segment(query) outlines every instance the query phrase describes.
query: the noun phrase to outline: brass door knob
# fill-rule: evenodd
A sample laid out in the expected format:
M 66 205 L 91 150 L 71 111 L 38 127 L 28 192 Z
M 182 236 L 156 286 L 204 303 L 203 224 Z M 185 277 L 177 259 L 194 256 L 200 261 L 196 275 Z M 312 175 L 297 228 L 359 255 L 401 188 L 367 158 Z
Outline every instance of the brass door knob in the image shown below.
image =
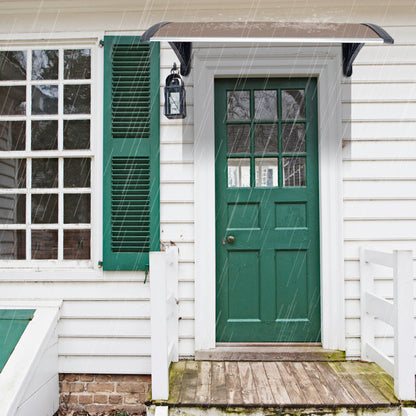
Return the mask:
M 229 244 L 230 244 L 234 243 L 235 239 L 235 237 L 230 235 L 230 236 L 227 237 L 227 240 Z

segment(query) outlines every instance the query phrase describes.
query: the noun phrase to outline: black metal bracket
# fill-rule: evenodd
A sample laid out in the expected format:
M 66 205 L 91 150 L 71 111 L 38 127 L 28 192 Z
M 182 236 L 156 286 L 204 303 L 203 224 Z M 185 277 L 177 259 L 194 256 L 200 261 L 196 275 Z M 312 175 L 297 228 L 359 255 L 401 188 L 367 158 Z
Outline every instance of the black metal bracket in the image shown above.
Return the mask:
M 191 64 L 192 42 L 169 42 L 169 44 L 175 53 L 179 60 L 180 64 L 180 73 L 183 77 L 189 75 L 191 68 Z M 152 26 L 141 35 L 139 42 L 142 43 L 149 42 L 151 38 L 155 35 L 160 28 L 172 22 L 161 22 Z
M 352 75 L 352 67 L 353 63 L 359 52 L 364 45 L 364 43 L 343 43 L 342 45 L 343 67 L 343 72 L 344 76 L 349 77 Z
M 182 76 L 186 76 L 190 74 L 191 68 L 192 42 L 169 42 L 169 44 L 177 56 L 180 62 L 180 73 Z

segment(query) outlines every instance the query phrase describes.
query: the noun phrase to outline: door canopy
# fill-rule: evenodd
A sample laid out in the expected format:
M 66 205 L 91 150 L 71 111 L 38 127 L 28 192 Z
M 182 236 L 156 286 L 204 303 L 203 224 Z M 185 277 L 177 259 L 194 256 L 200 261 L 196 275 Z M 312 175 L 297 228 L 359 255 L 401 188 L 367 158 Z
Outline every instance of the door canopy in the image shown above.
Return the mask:
M 161 22 L 150 27 L 140 38 L 140 42 L 161 41 L 168 41 L 181 63 L 181 76 L 189 75 L 191 68 L 191 58 L 192 42 L 248 42 L 273 44 L 286 43 L 300 43 L 341 44 L 343 57 L 343 72 L 346 77 L 352 76 L 352 63 L 365 43 L 378 44 L 393 44 L 394 40 L 385 30 L 376 25 L 368 23 L 359 24 L 345 23 L 314 23 L 298 22 L 294 23 L 282 22 Z

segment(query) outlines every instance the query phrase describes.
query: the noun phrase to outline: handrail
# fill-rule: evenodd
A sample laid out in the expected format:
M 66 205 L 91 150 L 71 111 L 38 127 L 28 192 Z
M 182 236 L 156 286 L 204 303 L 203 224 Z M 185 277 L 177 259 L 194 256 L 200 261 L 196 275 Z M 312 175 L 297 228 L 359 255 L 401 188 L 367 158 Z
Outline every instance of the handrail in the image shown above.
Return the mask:
M 165 251 L 159 252 L 151 252 L 149 262 L 149 270 L 151 297 L 151 343 L 152 389 L 152 400 L 168 400 L 169 392 L 169 369 L 170 363 L 178 361 L 178 251 L 178 247 L 172 246 Z
M 361 311 L 361 359 L 367 361 L 374 361 L 394 378 L 394 391 L 399 400 L 415 400 L 415 371 L 413 309 L 413 274 L 412 251 L 401 250 L 395 251 L 391 254 L 360 248 Z M 373 276 L 371 272 L 371 264 L 381 265 L 393 269 L 393 302 L 389 301 L 375 294 Z M 374 330 L 376 318 L 392 326 L 394 330 L 394 358 L 392 359 L 376 347 Z

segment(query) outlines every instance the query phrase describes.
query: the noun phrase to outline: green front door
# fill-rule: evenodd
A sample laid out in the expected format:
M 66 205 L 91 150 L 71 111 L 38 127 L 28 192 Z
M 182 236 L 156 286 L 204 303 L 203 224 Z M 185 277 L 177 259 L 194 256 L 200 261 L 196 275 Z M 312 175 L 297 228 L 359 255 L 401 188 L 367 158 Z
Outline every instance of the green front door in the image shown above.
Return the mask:
M 216 171 L 216 245 L 217 265 L 216 298 L 217 318 L 216 337 L 218 342 L 311 342 L 320 340 L 319 206 L 318 199 L 317 83 L 315 79 L 248 78 L 244 79 L 216 79 L 215 84 Z

